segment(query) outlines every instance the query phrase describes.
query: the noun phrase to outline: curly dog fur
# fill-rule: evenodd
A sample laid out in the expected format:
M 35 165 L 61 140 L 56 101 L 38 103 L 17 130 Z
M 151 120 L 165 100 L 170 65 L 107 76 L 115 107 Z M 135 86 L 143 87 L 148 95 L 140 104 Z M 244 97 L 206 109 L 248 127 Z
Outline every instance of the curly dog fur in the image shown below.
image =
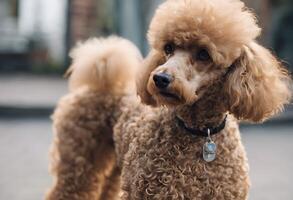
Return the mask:
M 210 199 L 222 200 L 233 199 L 247 199 L 249 187 L 248 166 L 246 155 L 242 144 L 238 127 L 238 120 L 261 122 L 271 117 L 283 109 L 284 104 L 289 103 L 291 96 L 291 80 L 287 72 L 270 52 L 255 41 L 260 32 L 254 16 L 240 0 L 167 0 L 157 10 L 150 25 L 148 36 L 151 48 L 149 55 L 143 62 L 136 47 L 124 39 L 113 37 L 106 39 L 93 39 L 79 45 L 72 51 L 73 63 L 69 71 L 71 92 L 61 99 L 53 116 L 55 137 L 52 150 L 52 170 L 56 177 L 54 185 L 47 195 L 47 199 L 54 200 L 69 199 L 73 200 L 112 199 Z M 205 162 L 202 158 L 202 147 L 206 138 L 195 137 L 178 125 L 175 118 L 180 116 L 188 127 L 201 129 L 218 126 L 228 114 L 225 128 L 219 133 L 211 137 L 217 145 L 217 158 L 211 162 Z M 155 76 L 162 73 L 168 76 L 168 85 L 162 87 L 156 83 Z M 135 77 L 136 89 L 140 99 L 135 94 Z

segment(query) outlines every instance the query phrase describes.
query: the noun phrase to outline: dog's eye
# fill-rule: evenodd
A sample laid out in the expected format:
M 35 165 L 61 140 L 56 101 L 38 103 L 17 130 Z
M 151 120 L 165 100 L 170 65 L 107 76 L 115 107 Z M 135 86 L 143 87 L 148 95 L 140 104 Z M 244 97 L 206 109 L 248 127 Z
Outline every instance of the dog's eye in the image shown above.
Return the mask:
M 164 51 L 166 55 L 169 55 L 173 53 L 175 49 L 175 48 L 174 44 L 170 43 L 167 43 L 164 47 Z
M 198 51 L 196 55 L 196 59 L 202 61 L 209 61 L 211 58 L 207 50 L 203 49 L 202 49 Z

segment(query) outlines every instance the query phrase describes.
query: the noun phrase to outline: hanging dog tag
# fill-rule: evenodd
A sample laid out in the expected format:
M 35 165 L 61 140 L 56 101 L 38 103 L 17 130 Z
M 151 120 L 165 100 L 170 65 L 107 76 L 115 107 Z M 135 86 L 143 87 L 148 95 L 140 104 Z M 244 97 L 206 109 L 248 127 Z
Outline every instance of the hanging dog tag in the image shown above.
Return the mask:
M 214 160 L 216 157 L 216 151 L 217 147 L 215 143 L 212 140 L 210 136 L 210 131 L 208 128 L 208 135 L 207 140 L 203 146 L 203 158 L 206 162 L 210 162 Z

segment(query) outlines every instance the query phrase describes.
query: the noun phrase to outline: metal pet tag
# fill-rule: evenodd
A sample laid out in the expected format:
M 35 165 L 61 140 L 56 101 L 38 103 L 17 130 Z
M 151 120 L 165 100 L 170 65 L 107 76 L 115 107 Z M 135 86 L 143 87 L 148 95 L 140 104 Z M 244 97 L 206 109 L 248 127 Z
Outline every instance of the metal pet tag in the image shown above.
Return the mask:
M 203 146 L 203 158 L 206 162 L 210 162 L 214 160 L 216 157 L 216 152 L 217 146 L 212 140 L 210 136 L 210 131 L 208 128 L 208 135 L 207 140 Z

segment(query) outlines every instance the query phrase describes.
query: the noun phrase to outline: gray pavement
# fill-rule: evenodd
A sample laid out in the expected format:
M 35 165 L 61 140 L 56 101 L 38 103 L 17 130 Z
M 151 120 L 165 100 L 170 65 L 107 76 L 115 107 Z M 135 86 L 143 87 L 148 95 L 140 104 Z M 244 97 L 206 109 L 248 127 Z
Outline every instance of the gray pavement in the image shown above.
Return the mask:
M 52 139 L 50 119 L 2 120 L 0 122 L 0 184 L 0 200 L 38 200 L 43 199 L 44 193 L 52 181 L 47 169 L 48 161 L 48 150 Z M 250 197 L 251 200 L 293 200 L 293 175 L 292 171 L 293 167 L 293 147 L 292 143 L 293 139 L 293 124 L 284 124 L 280 126 L 246 126 L 242 128 L 242 136 L 248 154 L 251 170 L 251 175 L 252 185 Z
M 48 151 L 52 136 L 49 119 L 26 119 L 22 120 L 0 120 L 0 189 L 0 200 L 42 200 L 46 189 L 51 184 L 51 179 L 48 173 Z
M 250 165 L 250 172 L 252 185 L 251 190 L 250 199 L 255 200 L 293 200 L 293 171 L 292 173 L 293 165 L 293 123 L 290 124 L 259 126 L 246 126 L 241 129 L 243 141 L 246 148 L 247 153 Z

